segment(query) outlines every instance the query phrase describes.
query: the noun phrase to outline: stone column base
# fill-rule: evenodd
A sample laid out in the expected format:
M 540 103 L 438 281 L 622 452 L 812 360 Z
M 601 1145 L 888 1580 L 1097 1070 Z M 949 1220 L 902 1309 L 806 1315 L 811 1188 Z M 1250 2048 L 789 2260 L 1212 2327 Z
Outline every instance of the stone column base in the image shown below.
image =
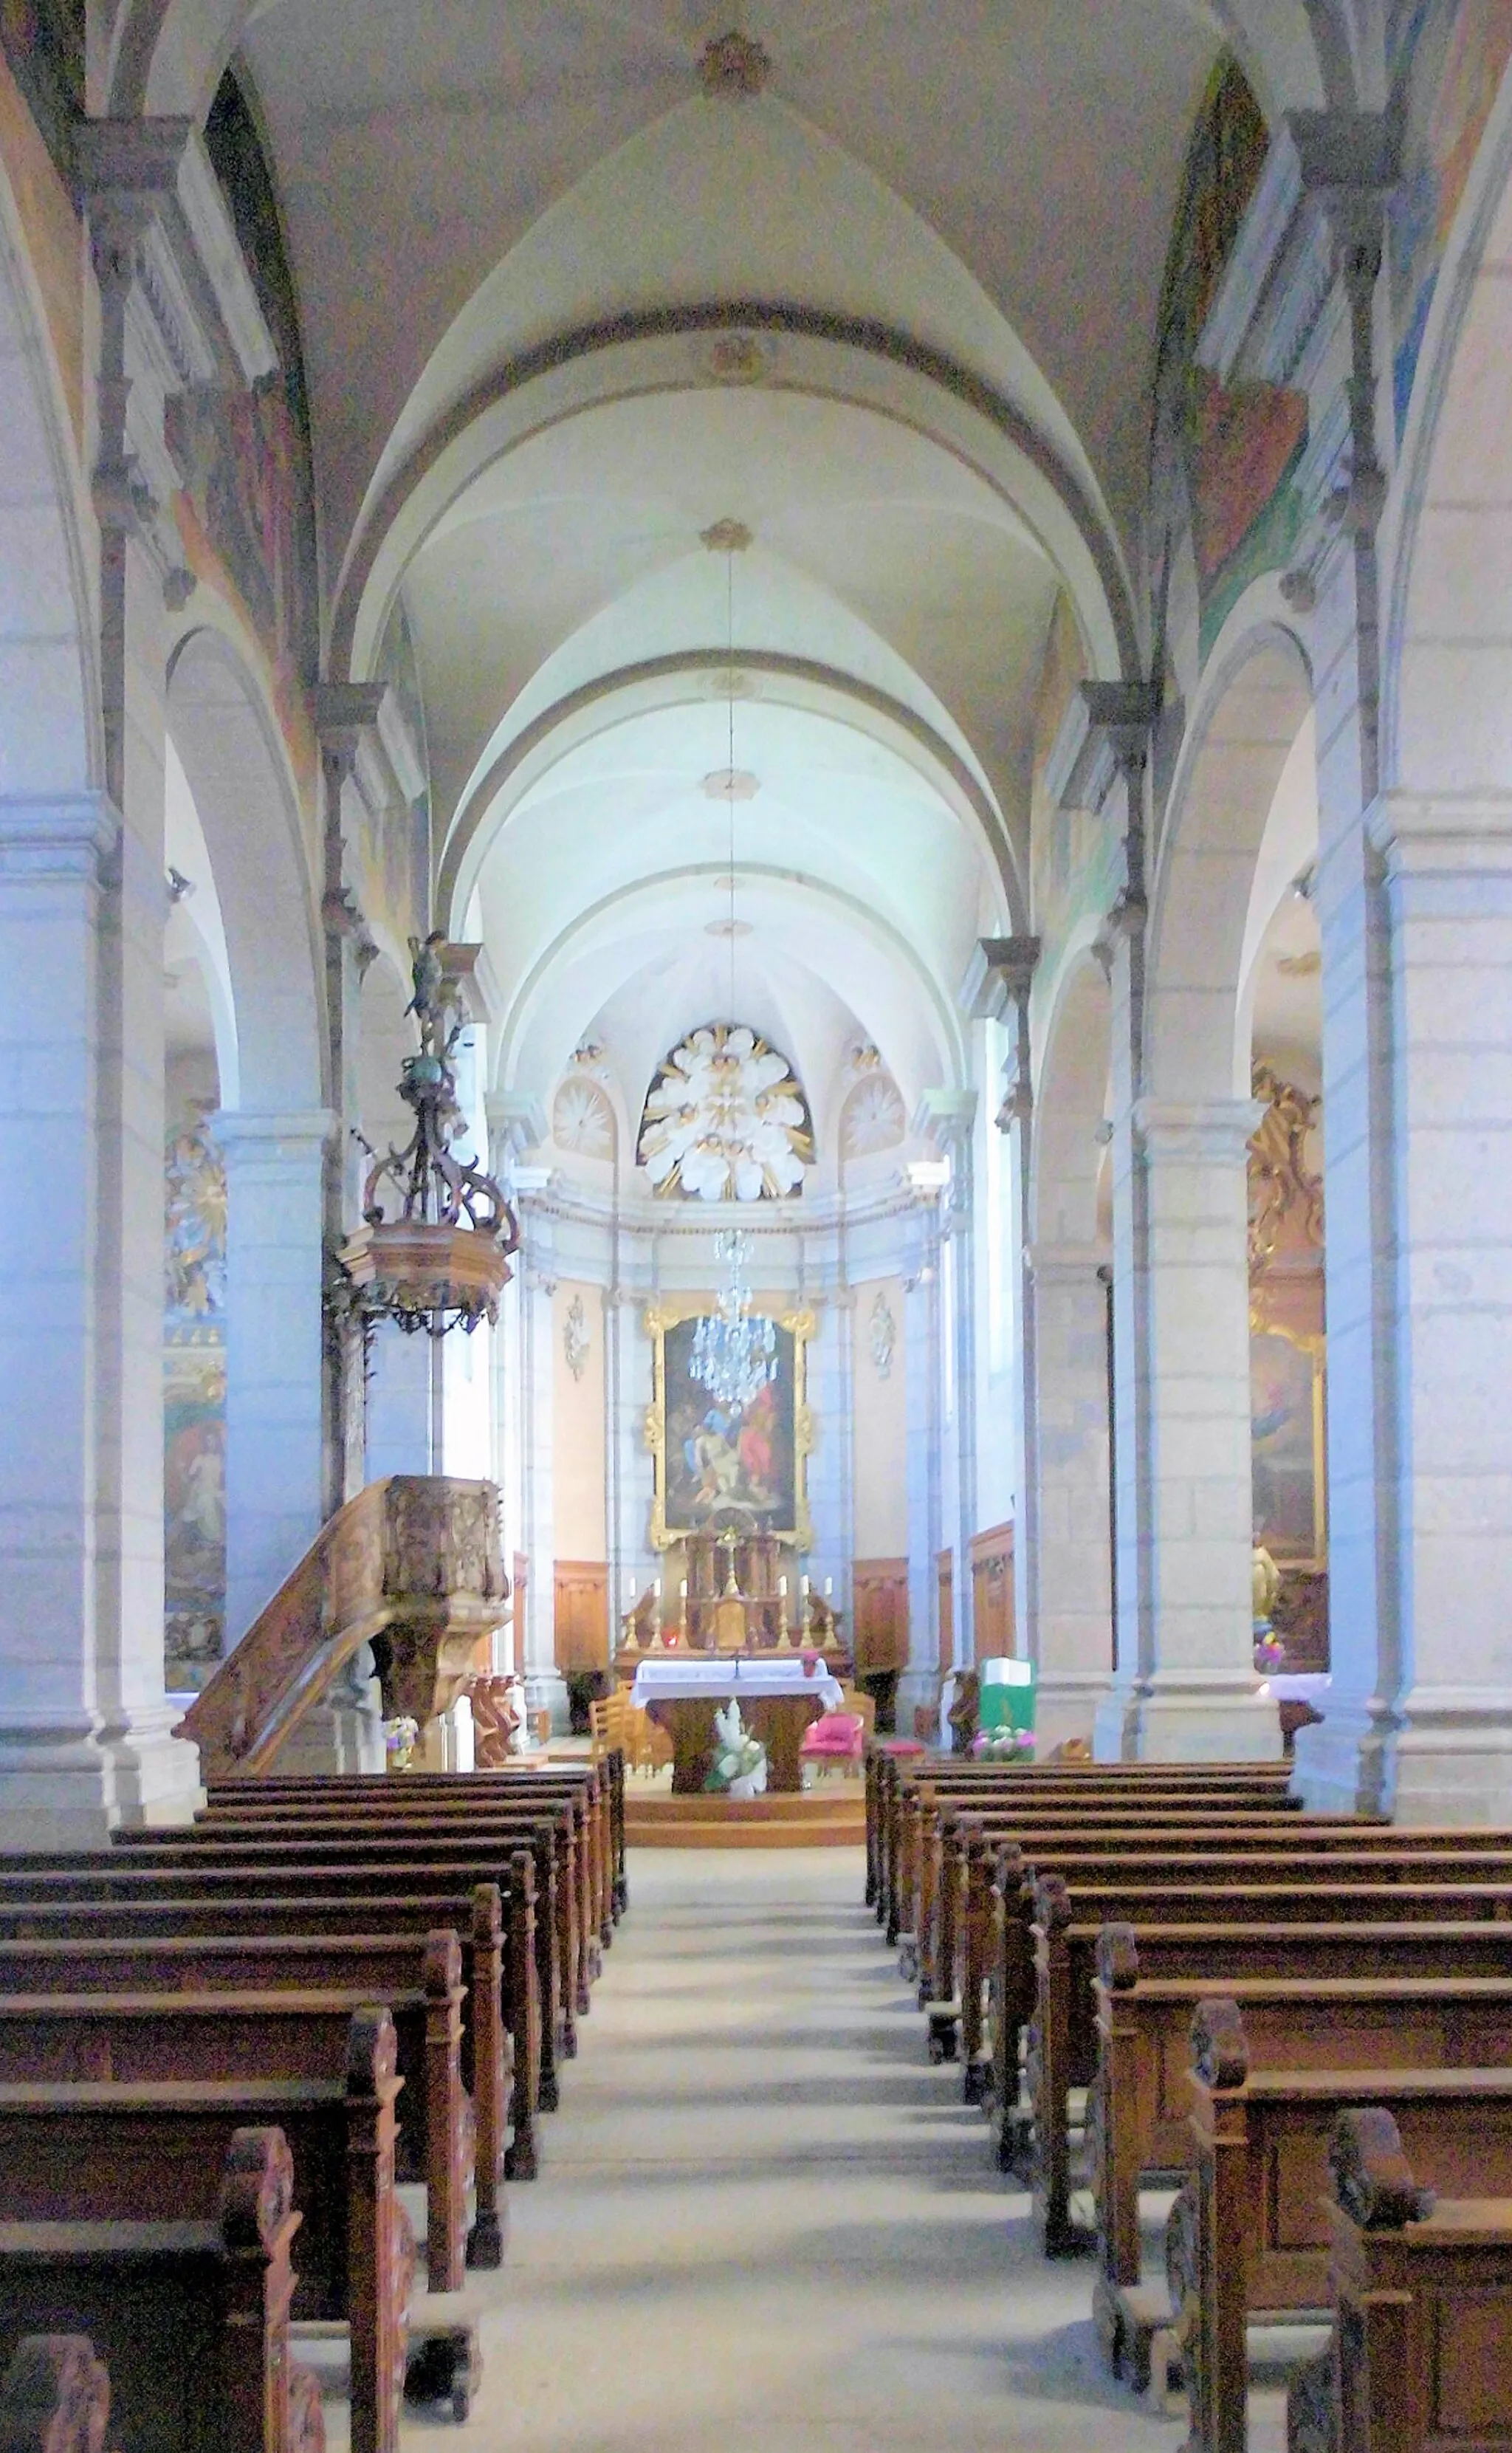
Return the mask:
M 1294 1742 L 1295 1772 L 1292 1785 L 1306 1811 L 1326 1814 L 1379 1813 L 1385 1809 L 1393 1780 L 1396 1719 L 1379 1698 L 1349 1701 L 1329 1696 L 1323 1721 L 1299 1728 Z
M 204 1801 L 197 1748 L 170 1734 L 178 1712 L 169 1706 L 124 1725 L 104 1726 L 88 1715 L 70 1725 L 0 1725 L 0 1850 L 97 1849 L 108 1845 L 110 1832 L 121 1825 L 183 1825 Z
M 1093 1745 L 1098 1718 L 1110 1695 L 1112 1670 L 1093 1671 L 1041 1671 L 1036 1695 L 1036 1758 L 1044 1763 L 1057 1745 L 1078 1738 Z
M 1278 1706 L 1257 1678 L 1184 1681 L 1171 1671 L 1146 1680 L 1114 1685 L 1096 1713 L 1093 1752 L 1099 1761 L 1202 1762 L 1260 1762 L 1280 1760 L 1283 1753 Z
M 1419 1686 L 1403 1701 L 1390 1754 L 1392 1819 L 1404 1825 L 1512 1826 L 1512 1705 L 1503 1691 Z

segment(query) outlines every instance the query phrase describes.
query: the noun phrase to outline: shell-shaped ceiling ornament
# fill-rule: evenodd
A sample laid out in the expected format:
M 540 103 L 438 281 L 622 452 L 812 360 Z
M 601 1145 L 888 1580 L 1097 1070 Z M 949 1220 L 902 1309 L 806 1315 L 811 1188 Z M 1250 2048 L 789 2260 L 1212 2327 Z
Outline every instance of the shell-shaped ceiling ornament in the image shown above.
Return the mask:
M 747 1026 L 710 1023 L 689 1033 L 664 1060 L 647 1094 L 636 1153 L 658 1195 L 747 1202 L 789 1197 L 801 1191 L 805 1167 L 814 1162 L 813 1131 L 807 1100 L 788 1062 Z

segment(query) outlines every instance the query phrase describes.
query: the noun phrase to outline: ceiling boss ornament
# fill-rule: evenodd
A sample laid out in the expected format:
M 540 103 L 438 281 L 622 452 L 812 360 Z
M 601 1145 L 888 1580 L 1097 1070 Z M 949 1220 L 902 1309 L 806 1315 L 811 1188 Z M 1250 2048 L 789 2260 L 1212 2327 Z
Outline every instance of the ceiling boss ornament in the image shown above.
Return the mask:
M 804 1167 L 814 1161 L 814 1142 L 807 1101 L 786 1060 L 746 1026 L 710 1024 L 691 1032 L 663 1062 L 646 1100 L 636 1154 L 659 1195 L 747 1202 L 790 1196 L 801 1190 Z

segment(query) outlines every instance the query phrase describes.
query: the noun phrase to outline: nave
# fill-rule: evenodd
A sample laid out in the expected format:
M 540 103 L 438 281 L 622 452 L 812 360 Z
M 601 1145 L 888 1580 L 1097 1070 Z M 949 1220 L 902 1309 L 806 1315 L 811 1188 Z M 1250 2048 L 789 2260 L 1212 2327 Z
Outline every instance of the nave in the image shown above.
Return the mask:
M 1088 2267 L 1045 2263 L 1032 2238 L 1027 2193 L 991 2169 L 981 2116 L 959 2104 L 959 2075 L 926 2065 L 918 2017 L 860 1895 L 860 1870 L 850 1850 L 635 1851 L 632 1912 L 620 1926 L 534 2189 L 513 2193 L 510 2251 L 503 2273 L 474 2278 L 486 2374 L 468 2434 L 502 2453 L 547 2444 L 561 2453 L 1157 2453 L 1181 2442 L 1180 2427 L 1146 2416 L 1101 2370 L 1090 2322 Z M 1279 2394 L 1271 2436 L 1268 2397 L 1256 2396 L 1253 2453 L 1284 2442 Z

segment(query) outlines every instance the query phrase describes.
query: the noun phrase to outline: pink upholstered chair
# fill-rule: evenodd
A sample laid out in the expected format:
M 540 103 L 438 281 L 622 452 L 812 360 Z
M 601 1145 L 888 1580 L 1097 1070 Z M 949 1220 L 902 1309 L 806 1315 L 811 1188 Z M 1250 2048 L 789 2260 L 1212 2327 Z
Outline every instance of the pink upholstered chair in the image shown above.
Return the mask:
M 846 1769 L 859 1765 L 862 1759 L 865 1723 L 862 1714 L 832 1710 L 810 1724 L 804 1736 L 800 1749 L 801 1759 L 818 1766 L 837 1764 Z

